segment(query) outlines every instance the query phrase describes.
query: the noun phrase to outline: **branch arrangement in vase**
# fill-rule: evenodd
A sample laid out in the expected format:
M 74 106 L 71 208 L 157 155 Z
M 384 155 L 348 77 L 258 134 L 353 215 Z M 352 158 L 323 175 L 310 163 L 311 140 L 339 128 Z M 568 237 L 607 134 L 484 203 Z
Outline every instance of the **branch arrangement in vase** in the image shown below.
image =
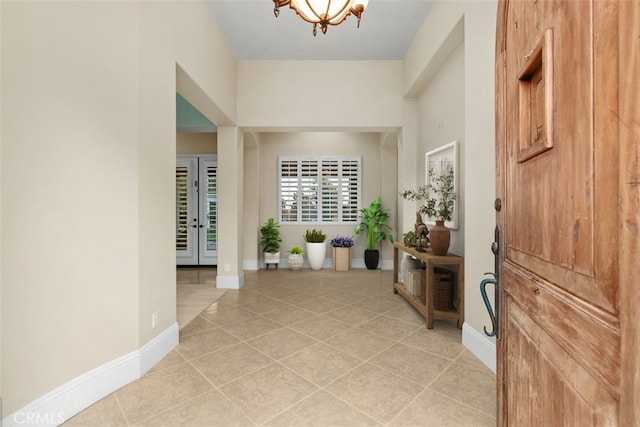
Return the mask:
M 399 193 L 402 198 L 412 201 L 424 201 L 423 205 L 419 206 L 419 211 L 424 214 L 437 220 L 448 221 L 452 220 L 454 205 L 456 198 L 456 194 L 454 184 L 454 173 L 452 169 L 440 175 L 436 175 L 434 169 L 428 170 L 428 183 L 420 187 L 416 190 L 404 190 Z

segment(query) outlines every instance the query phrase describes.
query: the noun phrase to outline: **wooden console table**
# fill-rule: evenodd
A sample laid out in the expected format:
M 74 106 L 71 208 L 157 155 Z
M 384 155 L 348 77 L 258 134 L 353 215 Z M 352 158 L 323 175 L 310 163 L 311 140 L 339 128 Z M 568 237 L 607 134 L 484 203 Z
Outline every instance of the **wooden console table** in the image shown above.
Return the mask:
M 399 293 L 425 317 L 426 328 L 433 329 L 433 321 L 439 319 L 456 319 L 458 328 L 461 328 L 464 321 L 464 258 L 460 256 L 450 253 L 444 256 L 439 256 L 433 255 L 430 248 L 426 248 L 426 252 L 418 252 L 414 247 L 407 247 L 400 243 L 394 243 L 394 256 L 393 285 L 394 295 Z M 457 266 L 457 308 L 447 311 L 434 310 L 434 282 L 435 278 L 434 269 L 438 264 L 439 266 L 452 265 Z M 426 304 L 422 302 L 420 298 L 409 293 L 402 282 L 398 282 L 399 260 L 399 252 L 402 251 L 422 261 L 426 264 L 423 280 L 426 280 Z

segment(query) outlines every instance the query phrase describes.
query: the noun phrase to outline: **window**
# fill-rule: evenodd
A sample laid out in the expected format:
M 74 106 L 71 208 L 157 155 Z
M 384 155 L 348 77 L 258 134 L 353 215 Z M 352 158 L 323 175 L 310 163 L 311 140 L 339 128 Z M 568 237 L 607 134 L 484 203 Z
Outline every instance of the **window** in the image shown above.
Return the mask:
M 319 223 L 324 224 L 357 223 L 360 204 L 360 178 L 361 160 L 357 157 L 282 157 L 279 161 L 279 171 L 280 223 Z

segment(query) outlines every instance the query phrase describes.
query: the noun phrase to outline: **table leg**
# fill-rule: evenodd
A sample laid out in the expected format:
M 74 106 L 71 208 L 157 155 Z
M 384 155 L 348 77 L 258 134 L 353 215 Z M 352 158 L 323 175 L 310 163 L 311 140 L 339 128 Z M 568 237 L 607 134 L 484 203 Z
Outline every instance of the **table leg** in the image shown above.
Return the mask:
M 427 312 L 426 321 L 428 329 L 433 329 L 434 325 L 434 300 L 435 296 L 434 287 L 434 282 L 435 278 L 434 273 L 434 265 L 428 260 L 425 271 L 426 279 L 427 303 Z
M 394 251 L 393 272 L 393 283 L 392 285 L 394 294 L 398 294 L 398 290 L 395 287 L 395 283 L 398 282 L 398 270 L 399 252 L 398 248 L 394 246 Z

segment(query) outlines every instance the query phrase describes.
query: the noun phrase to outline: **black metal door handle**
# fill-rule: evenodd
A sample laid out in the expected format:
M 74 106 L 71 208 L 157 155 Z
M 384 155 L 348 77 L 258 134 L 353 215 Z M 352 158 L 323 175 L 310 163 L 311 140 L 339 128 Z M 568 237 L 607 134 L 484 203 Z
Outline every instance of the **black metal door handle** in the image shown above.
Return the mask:
M 480 290 L 483 301 L 491 319 L 492 327 L 491 331 L 487 331 L 486 325 L 484 328 L 484 331 L 486 335 L 491 337 L 496 336 L 497 332 L 496 316 L 495 315 L 492 307 L 487 295 L 486 288 L 486 284 L 492 284 L 496 285 L 497 282 L 495 278 L 488 278 L 481 281 L 480 286 Z M 486 274 L 491 274 L 490 272 Z
M 492 327 L 492 331 L 487 331 L 486 326 L 484 329 L 485 334 L 490 337 L 495 336 L 499 339 L 499 318 L 500 314 L 499 305 L 500 267 L 500 230 L 499 226 L 496 226 L 494 232 L 494 241 L 491 245 L 491 250 L 494 255 L 494 273 L 485 273 L 493 275 L 493 278 L 483 279 L 480 285 L 480 290 L 483 301 L 491 319 Z M 487 295 L 486 288 L 488 284 L 494 284 L 494 296 L 495 312 L 492 307 Z M 499 211 L 498 207 L 495 208 Z

